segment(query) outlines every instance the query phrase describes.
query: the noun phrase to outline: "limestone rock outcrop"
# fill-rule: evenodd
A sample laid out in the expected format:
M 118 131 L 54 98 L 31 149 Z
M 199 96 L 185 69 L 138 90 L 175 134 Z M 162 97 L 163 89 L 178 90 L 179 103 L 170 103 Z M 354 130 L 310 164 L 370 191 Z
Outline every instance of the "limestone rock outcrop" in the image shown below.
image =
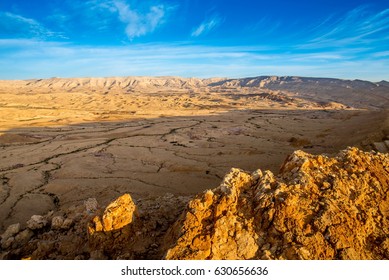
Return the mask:
M 134 241 L 135 231 L 137 227 L 139 227 L 138 219 L 139 217 L 137 208 L 129 194 L 124 194 L 108 205 L 105 209 L 101 216 L 95 216 L 89 224 L 88 227 L 89 242 L 91 249 L 111 252 L 116 250 L 130 248 L 130 241 Z
M 128 194 L 124 194 L 117 199 L 111 203 L 106 207 L 102 216 L 101 217 L 97 216 L 92 220 L 92 224 L 89 228 L 89 233 L 93 234 L 97 232 L 109 232 L 115 230 L 119 230 L 131 224 L 135 219 L 138 215 L 136 206 L 132 200 L 131 196 Z
M 186 210 L 172 227 L 166 237 L 166 243 L 170 245 L 165 255 L 166 259 L 389 259 L 389 158 L 388 154 L 362 152 L 354 147 L 341 152 L 336 158 L 319 155 L 311 155 L 298 150 L 288 157 L 277 176 L 268 171 L 262 172 L 258 170 L 252 174 L 233 168 L 219 187 L 199 195 L 189 203 Z

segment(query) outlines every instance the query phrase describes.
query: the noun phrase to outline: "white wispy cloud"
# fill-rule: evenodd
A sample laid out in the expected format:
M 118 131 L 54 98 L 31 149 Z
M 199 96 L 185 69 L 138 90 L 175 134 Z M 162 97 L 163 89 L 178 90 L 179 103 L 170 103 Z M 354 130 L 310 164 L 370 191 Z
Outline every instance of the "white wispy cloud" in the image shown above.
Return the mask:
M 88 0 L 86 1 L 81 1 L 88 7 L 92 10 L 105 10 L 109 12 L 114 13 L 116 12 L 115 3 L 114 5 L 114 0 Z
M 220 25 L 221 21 L 221 18 L 218 16 L 214 16 L 204 21 L 196 28 L 192 31 L 191 36 L 193 37 L 197 37 L 201 35 L 206 34 Z
M 325 24 L 322 23 L 312 29 L 314 32 L 314 37 L 305 44 L 303 45 L 308 48 L 325 47 L 350 47 L 363 45 L 373 47 L 381 47 L 389 45 L 389 40 L 388 36 L 382 36 L 389 32 L 389 9 L 376 12 L 372 12 L 368 6 L 364 5 L 350 11 L 343 16 L 339 17 L 332 16 L 325 20 Z
M 389 51 L 384 51 L 380 52 L 377 52 L 373 54 L 373 57 L 379 58 L 384 57 L 389 57 Z
M 8 12 L 0 12 L 0 32 L 3 37 L 14 38 L 24 38 L 33 37 L 40 38 L 57 37 L 60 35 L 51 31 L 39 22 L 31 18 L 24 17 L 24 16 Z
M 128 4 L 124 1 L 119 0 L 115 0 L 114 3 L 118 13 L 120 21 L 126 24 L 125 30 L 127 35 L 130 39 L 134 39 L 135 37 L 139 37 L 155 31 L 157 27 L 164 23 L 166 16 L 167 10 L 171 9 L 161 5 L 156 5 L 150 6 L 146 12 L 144 12 L 134 9 Z
M 266 16 L 263 16 L 262 18 L 253 24 L 251 24 L 245 27 L 245 31 L 248 32 L 254 32 L 262 37 L 271 36 L 277 32 L 282 26 L 282 22 L 276 19 L 271 18 Z

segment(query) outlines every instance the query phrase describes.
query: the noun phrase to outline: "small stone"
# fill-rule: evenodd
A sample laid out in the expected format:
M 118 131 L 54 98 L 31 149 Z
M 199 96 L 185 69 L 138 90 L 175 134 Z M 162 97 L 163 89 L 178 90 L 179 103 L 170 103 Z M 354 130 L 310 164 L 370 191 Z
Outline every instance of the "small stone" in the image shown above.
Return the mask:
M 331 186 L 331 184 L 329 182 L 325 181 L 324 181 L 322 185 L 322 189 L 325 190 L 330 188 Z
M 48 222 L 45 217 L 44 217 L 40 215 L 33 215 L 27 223 L 27 227 L 33 230 L 40 229 L 44 227 L 48 224 Z
M 98 203 L 96 199 L 97 198 L 88 198 L 84 203 L 86 210 L 88 213 L 89 214 L 93 214 L 98 208 Z
M 292 243 L 293 241 L 293 234 L 290 232 L 286 232 L 284 235 L 284 239 L 285 243 Z
M 271 245 L 269 243 L 265 243 L 267 244 L 263 245 L 261 249 L 265 251 L 270 249 Z
M 7 239 L 2 239 L 1 242 L 1 248 L 5 250 L 11 247 L 11 246 L 15 239 L 14 237 L 10 237 Z
M 34 235 L 33 231 L 29 229 L 25 229 L 25 230 L 19 233 L 15 238 L 15 242 L 18 246 L 22 246 L 26 244 L 27 242 L 31 240 L 31 239 Z
M 309 251 L 310 250 L 305 249 L 307 248 L 301 247 L 298 252 L 299 252 L 299 255 L 302 259 L 307 260 L 311 259 L 310 257 L 311 255 Z
M 262 259 L 265 260 L 270 260 L 274 259 L 274 258 L 269 250 L 264 250 L 263 252 Z
M 252 174 L 253 180 L 257 180 L 263 176 L 263 174 L 261 170 L 259 169 L 257 170 L 255 170 Z
M 64 221 L 64 218 L 61 216 L 56 216 L 52 218 L 51 224 L 51 228 L 54 230 L 60 229 L 63 225 Z
M 69 218 L 66 218 L 63 223 L 61 227 L 61 229 L 69 229 L 73 224 L 73 219 Z
M 16 223 L 9 226 L 8 227 L 5 232 L 1 235 L 1 238 L 5 240 L 16 235 L 20 230 L 20 223 Z
M 373 145 L 374 149 L 378 152 L 385 153 L 387 153 L 389 148 L 386 146 L 384 142 L 374 142 Z

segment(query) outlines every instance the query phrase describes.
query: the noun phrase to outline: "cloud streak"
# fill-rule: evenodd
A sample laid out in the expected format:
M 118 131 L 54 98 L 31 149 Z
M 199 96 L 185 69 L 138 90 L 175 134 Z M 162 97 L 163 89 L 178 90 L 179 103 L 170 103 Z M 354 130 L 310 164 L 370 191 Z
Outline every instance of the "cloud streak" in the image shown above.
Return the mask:
M 192 31 L 191 36 L 194 37 L 198 37 L 205 34 L 209 33 L 212 30 L 219 26 L 221 22 L 221 20 L 219 16 L 214 16 L 204 21 L 196 28 Z
M 310 39 L 304 46 L 308 48 L 339 47 L 345 48 L 346 47 L 354 47 L 363 45 L 372 48 L 377 48 L 387 47 L 389 44 L 389 39 L 387 35 L 389 31 L 389 9 L 384 10 L 374 13 L 369 10 L 368 6 L 360 6 L 336 20 L 332 16 L 325 21 L 325 24 L 320 24 L 313 29 L 315 32 L 314 38 Z

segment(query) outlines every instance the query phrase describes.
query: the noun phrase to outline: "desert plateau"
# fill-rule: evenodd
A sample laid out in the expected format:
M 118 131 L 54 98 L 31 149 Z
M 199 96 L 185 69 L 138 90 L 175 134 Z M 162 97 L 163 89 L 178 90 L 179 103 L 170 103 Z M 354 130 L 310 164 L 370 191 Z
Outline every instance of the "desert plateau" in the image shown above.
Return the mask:
M 389 82 L 282 76 L 265 76 L 242 78 L 186 78 L 170 77 L 60 78 L 0 81 L 0 259 L 300 259 L 389 259 Z

